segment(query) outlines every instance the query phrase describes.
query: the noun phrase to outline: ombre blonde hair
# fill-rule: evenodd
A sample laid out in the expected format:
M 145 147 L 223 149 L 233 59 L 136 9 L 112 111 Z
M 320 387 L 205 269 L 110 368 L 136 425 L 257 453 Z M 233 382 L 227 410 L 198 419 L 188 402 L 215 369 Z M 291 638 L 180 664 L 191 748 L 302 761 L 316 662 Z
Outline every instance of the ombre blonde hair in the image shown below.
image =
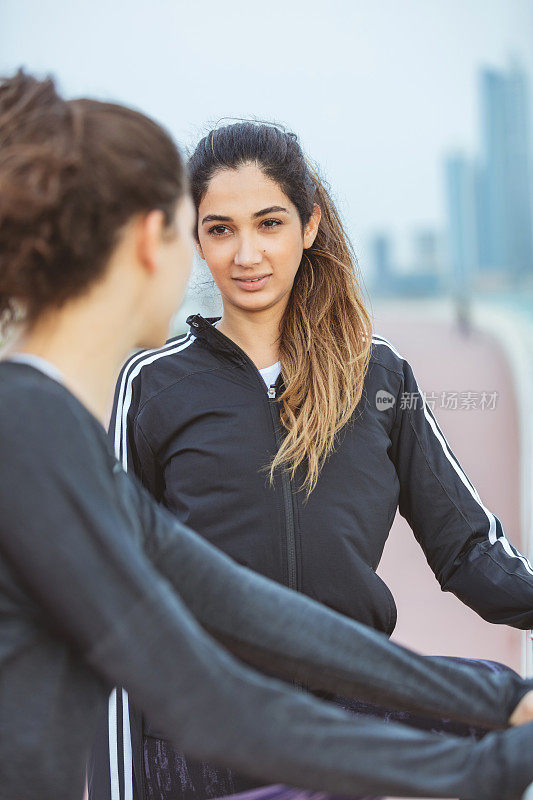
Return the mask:
M 311 218 L 315 202 L 319 204 L 322 214 L 314 244 L 304 251 L 281 323 L 279 345 L 282 374 L 285 388 L 279 398 L 281 422 L 287 434 L 268 468 L 271 483 L 278 469 L 288 471 L 292 481 L 301 464 L 305 469 L 305 477 L 300 488 L 309 496 L 316 486 L 322 466 L 335 448 L 337 435 L 354 414 L 361 398 L 372 345 L 372 323 L 364 302 L 356 259 L 331 196 L 317 172 L 305 157 L 295 134 L 271 124 L 242 121 L 212 131 L 199 142 L 189 161 L 189 172 L 193 197 L 197 210 L 216 170 L 237 168 L 248 163 L 256 163 L 266 176 L 276 182 L 298 210 L 303 230 Z

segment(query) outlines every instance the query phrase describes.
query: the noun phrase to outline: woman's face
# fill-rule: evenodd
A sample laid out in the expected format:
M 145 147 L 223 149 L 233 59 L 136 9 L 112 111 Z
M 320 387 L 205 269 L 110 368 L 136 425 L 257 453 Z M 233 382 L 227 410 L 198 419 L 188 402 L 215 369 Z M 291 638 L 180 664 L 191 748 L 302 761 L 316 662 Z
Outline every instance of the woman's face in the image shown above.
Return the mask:
M 303 231 L 297 209 L 276 183 L 264 175 L 261 169 L 254 164 L 248 164 L 236 169 L 223 169 L 215 173 L 201 202 L 198 213 L 199 254 L 204 258 L 221 293 L 225 309 L 231 306 L 246 312 L 256 312 L 276 307 L 282 311 L 285 307 L 302 257 L 303 249 L 310 247 L 316 235 L 321 212 L 317 205 L 309 223 Z

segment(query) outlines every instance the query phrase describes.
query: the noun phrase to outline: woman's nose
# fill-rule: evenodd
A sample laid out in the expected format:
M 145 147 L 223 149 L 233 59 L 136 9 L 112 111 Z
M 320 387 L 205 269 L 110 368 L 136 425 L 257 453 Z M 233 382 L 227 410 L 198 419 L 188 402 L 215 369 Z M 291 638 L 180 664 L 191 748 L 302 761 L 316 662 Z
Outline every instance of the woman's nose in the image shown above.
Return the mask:
M 252 237 L 242 237 L 239 243 L 239 246 L 235 255 L 234 260 L 235 264 L 244 267 L 253 267 L 259 264 L 262 259 L 262 255 L 258 248 L 255 245 Z

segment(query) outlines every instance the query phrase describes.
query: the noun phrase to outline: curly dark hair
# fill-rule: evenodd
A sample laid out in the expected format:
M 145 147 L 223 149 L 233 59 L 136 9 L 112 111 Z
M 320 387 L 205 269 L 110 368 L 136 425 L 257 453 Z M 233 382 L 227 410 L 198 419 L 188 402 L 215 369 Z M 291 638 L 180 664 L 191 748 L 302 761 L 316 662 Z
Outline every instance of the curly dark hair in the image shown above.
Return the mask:
M 181 154 L 171 137 L 159 124 L 138 111 L 116 104 L 86 99 L 65 100 L 57 93 L 53 78 L 39 80 L 19 69 L 14 76 L 0 80 L 0 335 L 21 314 L 30 323 L 48 308 L 58 308 L 70 299 L 82 294 L 105 273 L 107 263 L 122 227 L 136 214 L 158 208 L 164 212 L 167 225 L 171 224 L 177 202 L 187 189 L 187 177 Z

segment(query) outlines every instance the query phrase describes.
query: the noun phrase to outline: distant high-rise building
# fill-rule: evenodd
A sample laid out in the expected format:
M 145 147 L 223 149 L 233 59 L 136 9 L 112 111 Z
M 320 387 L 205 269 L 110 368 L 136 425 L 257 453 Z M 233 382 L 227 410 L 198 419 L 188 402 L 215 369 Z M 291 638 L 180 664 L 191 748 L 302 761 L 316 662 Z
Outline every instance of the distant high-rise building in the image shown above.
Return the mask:
M 384 296 L 422 296 L 433 295 L 438 292 L 441 287 L 441 276 L 437 267 L 437 244 L 438 238 L 435 232 L 428 230 L 417 232 L 415 239 L 415 262 L 407 272 L 399 270 L 392 257 L 392 238 L 387 234 L 382 232 L 374 235 L 371 242 L 371 254 L 374 270 L 374 277 L 372 289 L 376 294 Z
M 475 278 L 478 268 L 478 221 L 476 187 L 477 172 L 475 164 L 462 153 L 456 153 L 447 157 L 445 164 L 445 183 L 448 230 L 449 255 L 451 263 L 451 288 L 454 293 L 462 294 L 469 291 Z
M 384 233 L 378 233 L 372 238 L 371 247 L 371 256 L 374 268 L 374 285 L 377 291 L 382 292 L 388 292 L 392 290 L 394 279 L 394 271 L 392 263 L 392 249 L 390 237 Z
M 532 181 L 528 113 L 528 87 L 525 75 L 515 63 L 507 73 L 485 68 L 480 75 L 481 125 L 481 160 L 477 189 L 479 256 L 481 271 L 505 271 L 510 279 L 519 279 L 526 274 L 533 274 Z
M 437 274 L 441 272 L 441 254 L 440 249 L 441 243 L 439 235 L 437 231 L 429 228 L 424 228 L 415 231 L 413 235 L 413 268 L 416 273 Z

